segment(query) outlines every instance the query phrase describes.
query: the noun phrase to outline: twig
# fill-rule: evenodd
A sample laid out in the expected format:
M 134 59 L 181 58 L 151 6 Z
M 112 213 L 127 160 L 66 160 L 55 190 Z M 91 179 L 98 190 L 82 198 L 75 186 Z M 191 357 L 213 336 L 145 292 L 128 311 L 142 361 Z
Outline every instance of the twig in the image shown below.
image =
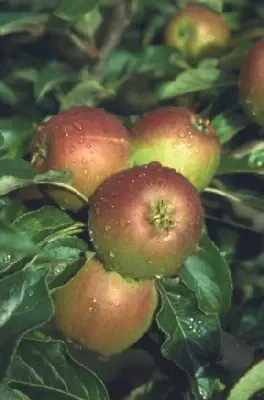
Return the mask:
M 120 0 L 114 10 L 111 23 L 110 24 L 109 29 L 104 42 L 100 50 L 99 60 L 97 64 L 95 65 L 93 74 L 99 81 L 105 69 L 105 64 L 115 48 L 117 47 L 121 39 L 123 31 L 127 24 L 127 5 L 125 0 Z

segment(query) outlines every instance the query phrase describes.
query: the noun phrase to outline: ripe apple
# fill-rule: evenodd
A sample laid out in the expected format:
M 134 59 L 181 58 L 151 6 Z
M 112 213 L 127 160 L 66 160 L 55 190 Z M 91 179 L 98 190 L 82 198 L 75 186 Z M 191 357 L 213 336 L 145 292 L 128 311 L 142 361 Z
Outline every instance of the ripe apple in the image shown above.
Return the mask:
M 230 28 L 221 15 L 211 9 L 199 4 L 193 4 L 187 6 L 183 9 L 175 13 L 165 28 L 165 43 L 169 46 L 177 48 L 183 55 L 186 60 L 193 64 L 195 64 L 205 58 L 212 58 L 220 56 L 226 48 L 230 38 Z
M 239 81 L 239 93 L 240 101 L 246 112 L 258 123 L 264 127 L 264 40 L 261 40 L 255 44 L 249 51 L 243 62 L 240 74 Z
M 147 113 L 136 122 L 132 130 L 133 150 L 133 154 L 132 158 L 134 165 L 142 165 L 154 161 L 158 161 L 163 165 L 174 169 L 183 175 L 201 192 L 208 185 L 215 173 L 220 161 L 220 144 L 215 132 L 207 119 L 203 119 L 199 115 L 184 107 L 163 107 Z
M 36 171 L 40 173 L 44 173 L 50 170 L 61 170 L 69 168 L 73 171 L 73 181 L 72 186 L 82 194 L 88 198 L 107 177 L 129 166 L 130 158 L 132 149 L 131 142 L 127 129 L 123 125 L 115 116 L 108 113 L 102 109 L 85 106 L 78 106 L 62 111 L 41 125 L 38 129 L 33 141 L 32 152 L 32 164 Z M 53 198 L 62 208 L 78 210 L 82 204 L 77 196 L 61 188 L 50 187 L 49 193 Z
M 110 356 L 121 352 L 128 348 L 142 337 L 150 327 L 158 301 L 158 297 L 154 281 L 137 281 L 125 278 L 113 271 L 107 272 L 101 263 L 94 259 L 88 262 L 64 287 L 59 288 L 55 295 L 55 318 L 58 329 L 71 339 L 79 343 L 85 347 L 98 353 L 103 356 Z
M 141 279 L 147 279 L 155 277 L 165 277 L 175 275 L 183 262 L 189 254 L 196 250 L 196 244 L 199 239 L 204 220 L 203 215 L 203 209 L 198 191 L 194 187 L 186 178 L 174 170 L 163 166 L 159 163 L 154 162 L 143 166 L 137 166 L 116 174 L 107 179 L 90 200 L 89 225 L 89 232 L 95 248 L 99 256 L 107 269 L 114 270 L 125 276 Z

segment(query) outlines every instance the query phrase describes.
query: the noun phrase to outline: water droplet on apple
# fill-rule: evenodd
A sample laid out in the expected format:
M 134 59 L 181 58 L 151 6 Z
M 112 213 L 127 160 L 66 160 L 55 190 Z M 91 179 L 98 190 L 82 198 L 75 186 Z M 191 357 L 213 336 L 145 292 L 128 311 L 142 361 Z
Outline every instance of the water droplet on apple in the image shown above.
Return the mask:
M 83 129 L 82 125 L 80 123 L 76 122 L 73 124 L 76 129 L 80 131 Z
M 105 231 L 107 232 L 112 228 L 108 225 L 106 225 L 104 228 Z
M 75 152 L 76 148 L 77 147 L 73 146 L 70 148 L 70 153 L 71 153 Z
M 88 170 L 86 168 L 84 171 L 85 176 L 86 175 L 88 175 Z
M 86 165 L 87 163 L 87 159 L 83 157 L 81 160 L 82 164 Z
M 109 306 L 110 305 L 113 305 L 113 301 L 108 301 Z
M 111 251 L 110 250 L 109 255 L 111 258 L 115 258 L 115 254 Z

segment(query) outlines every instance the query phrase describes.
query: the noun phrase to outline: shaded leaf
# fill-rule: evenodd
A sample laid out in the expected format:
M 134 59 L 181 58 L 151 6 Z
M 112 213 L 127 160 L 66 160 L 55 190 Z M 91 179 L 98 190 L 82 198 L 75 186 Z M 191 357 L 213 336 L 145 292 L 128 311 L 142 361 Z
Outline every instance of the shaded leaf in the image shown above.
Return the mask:
M 10 388 L 10 387 L 5 384 L 0 384 L 0 397 L 1 399 L 10 400 L 30 400 L 30 398 L 21 392 L 15 389 Z
M 68 21 L 73 21 L 77 19 L 90 11 L 98 4 L 99 0 L 76 0 L 73 2 L 70 0 L 61 0 L 59 5 L 55 12 L 56 15 L 61 18 Z
M 197 254 L 189 256 L 180 270 L 179 276 L 189 289 L 195 292 L 198 302 L 199 308 L 207 314 L 215 314 L 220 315 L 228 311 L 231 303 L 232 289 L 232 285 L 231 274 L 227 262 L 221 255 L 219 250 L 209 238 L 205 232 L 203 232 L 199 244 L 199 249 Z
M 248 343 L 264 347 L 264 338 L 263 334 L 264 328 L 264 297 L 258 297 L 251 299 L 242 306 L 232 317 L 230 324 L 230 332 L 236 336 L 247 341 Z
M 24 391 L 34 398 L 33 394 L 38 393 L 43 389 L 43 395 L 47 389 L 54 389 L 69 397 L 68 398 L 84 400 L 108 400 L 107 392 L 102 383 L 95 374 L 71 359 L 67 352 L 65 344 L 60 341 L 56 341 L 52 340 L 44 342 L 26 339 L 21 342 L 16 356 L 11 366 L 8 377 L 12 382 L 13 387 L 25 385 Z M 35 385 L 36 393 L 32 386 Z
M 48 15 L 44 13 L 22 12 L 2 12 L 0 15 L 0 36 L 8 35 L 12 33 L 16 33 L 20 32 L 29 31 L 34 28 L 39 28 L 40 25 L 44 25 L 48 21 L 49 17 Z
M 198 92 L 212 89 L 214 91 L 218 89 L 232 86 L 236 84 L 236 78 L 231 73 L 222 71 L 213 66 L 207 66 L 203 64 L 203 67 L 202 65 L 195 69 L 189 69 L 177 75 L 176 79 L 174 81 L 168 82 L 161 84 L 158 90 L 157 94 L 160 99 L 167 99 L 187 93 Z
M 249 125 L 251 121 L 246 115 L 241 112 L 239 112 L 235 109 L 231 109 L 233 110 L 228 110 L 221 113 L 212 119 L 211 123 L 216 132 L 221 144 L 228 142 L 233 136 Z
M 69 215 L 54 207 L 44 207 L 36 211 L 27 212 L 13 221 L 10 228 L 13 229 L 17 232 L 27 237 L 27 240 L 31 240 L 36 245 L 43 245 L 49 241 L 57 239 L 63 235 L 68 235 L 77 228 L 80 224 L 73 221 Z M 14 271 L 24 266 L 26 262 L 20 264 L 24 259 L 24 255 L 15 251 L 9 251 L 0 251 L 0 272 L 4 272 L 11 269 Z
M 9 365 L 13 353 L 23 334 L 28 331 L 40 326 L 51 318 L 53 314 L 53 309 L 51 300 L 49 296 L 47 286 L 45 280 L 48 271 L 43 269 L 36 270 L 32 268 L 28 268 L 18 273 L 3 279 L 0 282 L 0 371 L 1 377 L 4 377 Z
M 47 173 L 39 175 L 35 172 L 31 164 L 23 159 L 0 159 L 0 197 L 20 188 L 34 184 L 57 183 L 65 183 L 70 184 L 72 179 L 72 173 L 70 170 L 56 171 L 48 171 Z
M 219 318 L 214 315 L 207 316 L 198 309 L 197 301 L 193 292 L 181 284 L 177 278 L 172 278 L 157 282 L 157 286 L 161 297 L 161 308 L 157 314 L 156 319 L 158 326 L 165 334 L 165 341 L 161 348 L 162 353 L 164 357 L 172 361 L 190 374 L 194 374 L 199 369 L 210 363 L 218 357 L 220 342 L 220 327 Z
M 68 70 L 61 64 L 56 62 L 52 62 L 47 65 L 40 71 L 36 80 L 34 83 L 34 93 L 37 101 L 40 102 L 47 93 L 55 88 L 64 81 L 70 81 L 73 77 L 72 73 Z
M 219 168 L 216 172 L 216 175 L 228 174 L 241 173 L 253 173 L 264 174 L 264 150 L 260 150 L 255 152 L 254 152 L 247 156 L 237 158 L 229 156 L 222 156 L 220 162 Z

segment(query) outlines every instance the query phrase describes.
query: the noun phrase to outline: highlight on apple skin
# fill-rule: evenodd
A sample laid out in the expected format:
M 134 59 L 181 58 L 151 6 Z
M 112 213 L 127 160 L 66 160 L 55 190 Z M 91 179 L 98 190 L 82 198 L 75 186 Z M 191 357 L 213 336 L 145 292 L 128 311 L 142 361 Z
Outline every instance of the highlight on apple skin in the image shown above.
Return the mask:
M 256 122 L 262 126 L 264 126 L 264 40 L 262 39 L 253 46 L 249 51 L 243 62 L 242 67 L 240 73 L 238 87 L 239 85 L 239 96 L 240 102 L 247 114 L 253 118 Z
M 208 185 L 213 177 L 219 165 L 220 161 L 221 149 L 219 140 L 213 128 L 210 124 L 209 120 L 202 118 L 197 114 L 185 107 L 163 107 L 158 109 L 151 111 L 139 118 L 132 129 L 133 151 L 132 160 L 134 165 L 143 165 L 153 161 L 158 161 L 163 165 L 174 169 L 183 175 L 200 191 L 204 190 Z
M 197 4 L 191 4 L 175 13 L 168 23 L 165 29 L 164 40 L 166 45 L 173 47 L 179 50 L 186 60 L 192 64 L 196 64 L 203 59 L 208 58 L 213 58 L 221 56 L 224 52 L 227 46 L 231 36 L 230 28 L 222 16 L 213 10 L 205 6 Z
M 106 178 L 119 171 L 126 168 L 130 165 L 130 160 L 132 148 L 129 133 L 117 117 L 108 113 L 103 109 L 84 106 L 76 106 L 60 112 L 39 126 L 33 141 L 32 150 L 32 164 L 35 170 L 39 173 L 44 173 L 50 170 L 61 170 L 69 168 L 73 171 L 73 179 L 72 186 L 82 194 L 88 198 Z M 53 186 L 49 188 L 48 194 L 63 208 L 77 211 L 83 204 L 77 196 L 61 188 L 57 188 Z
M 108 357 L 122 352 L 140 339 L 150 328 L 158 302 L 158 297 L 154 280 L 138 281 L 124 278 L 114 271 L 107 272 L 99 261 L 92 259 L 64 286 L 58 289 L 55 295 L 55 318 L 58 329 L 69 338 L 104 357 Z
M 196 250 L 197 245 L 204 222 L 204 214 L 199 193 L 186 178 L 174 170 L 163 166 L 159 163 L 155 162 L 146 165 L 134 167 L 114 175 L 107 180 L 90 199 L 89 224 L 89 232 L 98 256 L 103 262 L 107 269 L 114 270 L 125 276 L 141 279 L 149 279 L 155 277 L 166 277 L 176 275 L 181 265 L 187 257 Z

